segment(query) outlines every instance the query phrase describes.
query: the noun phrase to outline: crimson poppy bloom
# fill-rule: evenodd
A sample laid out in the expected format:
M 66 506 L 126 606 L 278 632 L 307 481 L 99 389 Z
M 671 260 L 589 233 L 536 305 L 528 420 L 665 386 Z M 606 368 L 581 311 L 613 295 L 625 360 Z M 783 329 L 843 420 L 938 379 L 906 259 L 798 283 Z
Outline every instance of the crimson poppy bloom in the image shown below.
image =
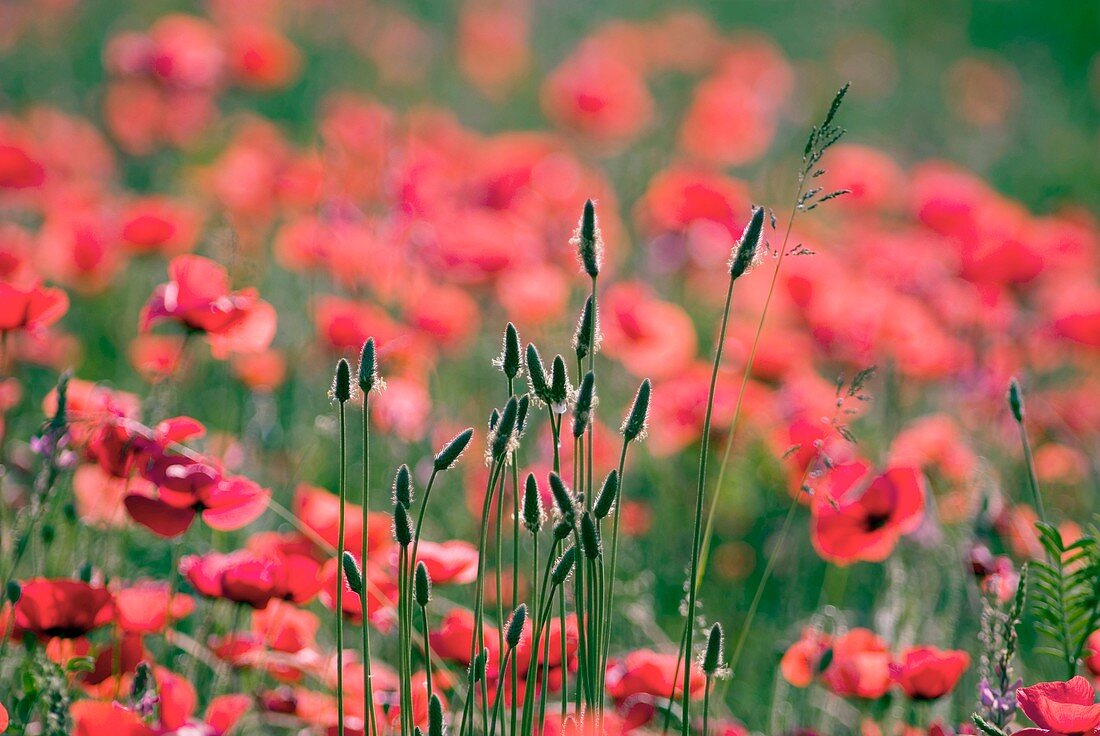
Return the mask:
M 438 543 L 425 540 L 420 542 L 417 548 L 417 562 L 424 562 L 434 585 L 459 585 L 471 583 L 476 579 L 479 557 L 476 548 L 468 542 L 457 540 Z
M 4 333 L 16 330 L 40 330 L 55 323 L 69 310 L 69 300 L 67 294 L 63 290 L 44 286 L 37 282 L 21 285 L 0 280 L 0 332 Z
M 1043 682 L 1016 690 L 1016 699 L 1021 710 L 1038 726 L 1017 731 L 1013 736 L 1078 736 L 1084 734 L 1094 734 L 1100 730 L 1100 704 L 1094 704 L 1095 693 L 1093 685 L 1085 677 L 1077 676 L 1065 682 Z
M 160 321 L 176 321 L 189 330 L 207 334 L 216 357 L 224 357 L 231 352 L 260 352 L 268 348 L 275 334 L 276 316 L 272 306 L 259 298 L 254 288 L 230 292 L 228 274 L 225 268 L 211 260 L 199 256 L 183 255 L 173 259 L 168 265 L 169 282 L 158 286 L 142 310 L 139 329 L 144 332 Z
M 70 709 L 74 724 L 74 736 L 153 736 L 156 732 L 146 724 L 139 715 L 116 702 L 91 700 L 82 700 L 73 704 Z
M 54 637 L 75 639 L 111 622 L 115 613 L 114 597 L 106 588 L 91 585 L 77 580 L 36 578 L 27 581 L 23 584 L 21 596 L 15 606 L 14 624 L 17 630 L 30 632 L 44 639 Z
M 442 659 L 464 665 L 469 665 L 474 633 L 474 617 L 472 612 L 466 609 L 454 608 L 446 613 L 437 628 L 429 633 L 429 642 L 432 650 Z M 496 629 L 488 624 L 483 624 L 484 645 L 490 650 L 489 662 L 493 663 L 498 662 L 498 638 Z
M 190 596 L 179 594 L 171 595 L 168 584 L 149 581 L 143 581 L 131 585 L 115 592 L 115 605 L 120 629 L 125 632 L 144 633 L 153 633 L 163 630 L 169 620 L 176 621 L 189 615 L 194 609 L 194 601 Z
M 801 637 L 786 650 L 780 662 L 780 671 L 785 680 L 795 687 L 804 688 L 808 687 L 820 672 L 820 666 L 831 647 L 831 636 L 808 626 L 802 633 Z
M 623 657 L 608 664 L 606 676 L 607 693 L 617 702 L 622 702 L 635 695 L 647 695 L 659 698 L 668 698 L 670 694 L 683 695 L 682 673 L 673 681 L 678 658 L 677 654 L 663 654 L 647 649 L 640 649 L 629 652 Z M 698 665 L 693 663 L 689 683 L 689 691 L 692 699 L 699 699 L 703 697 L 705 685 L 705 675 Z
M 832 646 L 833 659 L 823 674 L 824 682 L 830 690 L 843 697 L 856 697 L 866 699 L 877 699 L 889 691 L 891 684 L 889 665 L 890 655 L 883 640 L 871 631 L 863 628 L 855 628 L 835 639 Z
M 814 548 L 824 560 L 843 566 L 859 561 L 880 562 L 888 557 L 902 536 L 915 530 L 923 520 L 924 504 L 923 479 L 916 470 L 906 467 L 891 468 L 875 476 L 868 465 L 860 461 L 832 468 L 826 477 L 826 481 L 815 497 L 812 506 L 813 517 L 811 535 Z
M 970 659 L 967 651 L 951 650 L 946 651 L 926 646 L 916 646 L 903 651 L 899 659 L 890 666 L 891 675 L 909 697 L 916 700 L 933 700 L 944 696 L 954 688 L 969 665 Z
M 202 596 L 216 598 L 224 598 L 234 602 L 246 604 L 256 609 L 264 609 L 272 599 L 289 597 L 286 569 L 276 559 L 256 555 L 244 550 L 228 554 L 213 552 L 201 556 L 189 555 L 182 558 L 179 565 L 180 572 Z

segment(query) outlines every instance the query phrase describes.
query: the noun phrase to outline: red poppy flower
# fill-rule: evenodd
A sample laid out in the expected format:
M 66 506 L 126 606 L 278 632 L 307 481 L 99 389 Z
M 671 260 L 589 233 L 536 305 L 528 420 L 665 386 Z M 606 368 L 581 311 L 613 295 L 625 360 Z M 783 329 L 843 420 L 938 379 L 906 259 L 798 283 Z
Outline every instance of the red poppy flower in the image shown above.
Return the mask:
M 46 287 L 36 282 L 26 285 L 19 285 L 3 281 L 0 285 L 0 332 L 7 332 L 15 330 L 40 330 L 55 323 L 69 310 L 69 300 L 67 294 L 61 289 Z
M 224 267 L 208 259 L 197 256 L 185 255 L 174 258 L 168 265 L 169 282 L 157 287 L 141 312 L 140 328 L 144 332 L 160 321 L 170 320 L 178 322 L 188 329 L 207 334 L 220 356 L 232 351 L 258 352 L 268 348 L 274 336 L 276 320 L 273 308 L 259 297 L 254 289 L 230 292 L 228 274 Z
M 25 582 L 22 588 L 22 594 L 15 607 L 14 625 L 17 630 L 32 632 L 40 638 L 57 637 L 71 639 L 84 636 L 89 632 L 111 622 L 115 613 L 114 598 L 107 589 L 76 580 L 36 578 Z
M 890 655 L 883 640 L 868 629 L 854 628 L 836 639 L 832 645 L 833 659 L 823 674 L 824 683 L 836 694 L 845 697 L 857 697 L 867 699 L 876 699 L 884 695 L 890 688 Z
M 476 580 L 479 556 L 476 547 L 466 541 L 456 540 L 439 543 L 422 540 L 417 547 L 417 561 L 424 562 L 434 585 L 461 585 L 470 583 Z
M 808 687 L 820 673 L 820 666 L 831 647 L 831 636 L 809 626 L 802 633 L 801 637 L 786 650 L 780 662 L 780 671 L 785 680 L 795 687 L 804 688 Z
M 302 483 L 296 489 L 293 506 L 296 517 L 322 540 L 334 549 L 337 545 L 339 534 L 339 497 L 323 489 Z M 370 512 L 368 516 L 368 561 L 379 559 L 394 543 L 391 531 L 392 520 L 389 514 Z M 362 519 L 362 506 L 349 503 L 345 505 L 345 550 L 360 555 L 363 536 Z
M 275 29 L 258 25 L 237 25 L 229 30 L 227 41 L 229 66 L 235 77 L 243 86 L 265 90 L 283 87 L 294 81 L 298 74 L 301 64 L 301 54 L 289 40 Z
M 819 488 L 813 502 L 812 541 L 815 549 L 825 560 L 841 566 L 857 561 L 882 561 L 891 553 L 902 535 L 913 532 L 922 521 L 924 508 L 924 491 L 922 478 L 916 470 L 904 467 L 892 468 L 873 476 L 867 463 L 855 462 L 832 468 L 826 477 L 825 488 Z
M 21 147 L 6 143 L 0 143 L 0 188 L 22 189 L 38 187 L 45 181 L 45 167 Z
M 180 560 L 180 572 L 201 595 L 246 604 L 256 609 L 264 609 L 273 598 L 289 599 L 291 595 L 289 585 L 288 570 L 275 558 L 260 556 L 244 550 L 228 554 L 210 553 L 201 556 L 189 555 Z
M 169 602 L 170 592 L 168 584 L 148 581 L 143 581 L 119 590 L 115 592 L 115 606 L 117 611 L 119 628 L 124 632 L 151 633 L 162 631 L 170 617 L 173 622 L 190 615 L 194 608 L 194 602 L 191 597 L 180 594 L 174 594 Z
M 82 700 L 73 704 L 70 710 L 74 724 L 74 736 L 153 736 L 156 732 L 146 724 L 140 716 L 116 702 L 89 700 Z
M 1093 734 L 1100 730 L 1100 704 L 1094 704 L 1095 693 L 1093 685 L 1084 677 L 1076 676 L 1066 682 L 1044 682 L 1016 690 L 1016 700 L 1021 709 L 1038 727 L 1016 731 L 1014 736 L 1078 736 L 1084 734 Z
M 675 687 L 673 680 L 678 658 L 676 654 L 662 654 L 646 649 L 631 651 L 620 659 L 609 663 L 606 675 L 607 693 L 619 703 L 635 695 L 647 695 L 666 700 L 671 693 L 683 694 L 683 672 L 676 677 Z M 693 663 L 689 683 L 691 699 L 703 698 L 706 677 L 698 665 Z
M 958 650 L 943 651 L 933 647 L 920 646 L 910 648 L 902 652 L 900 660 L 891 665 L 891 675 L 909 697 L 918 700 L 934 700 L 947 694 L 954 688 L 969 665 L 970 659 L 967 652 Z
M 432 650 L 442 659 L 464 665 L 469 665 L 474 633 L 474 617 L 472 612 L 466 609 L 455 608 L 445 614 L 438 628 L 429 633 L 429 642 Z M 483 637 L 485 646 L 490 650 L 489 662 L 494 663 L 499 661 L 497 648 L 499 644 L 497 630 L 488 624 L 483 624 Z
M 126 509 L 134 520 L 160 536 L 169 538 L 180 535 L 190 526 L 196 515 L 200 515 L 207 526 L 220 531 L 228 531 L 242 528 L 263 514 L 270 498 L 270 491 L 250 480 L 239 476 L 226 476 L 211 465 L 180 456 L 162 455 L 145 476 L 158 485 L 156 497 L 131 492 L 125 499 Z
M 121 240 L 131 253 L 149 253 L 178 254 L 192 249 L 201 223 L 201 218 L 197 211 L 183 204 L 162 197 L 151 197 L 131 202 L 122 216 Z
M 1085 665 L 1094 676 L 1100 676 L 1100 630 L 1096 630 L 1088 637 L 1084 661 Z
M 659 299 L 640 283 L 619 283 L 608 289 L 600 304 L 602 314 L 603 348 L 608 355 L 620 361 L 627 370 L 637 376 L 651 376 L 656 379 L 679 374 L 691 364 L 696 352 L 696 337 L 690 316 L 679 306 Z

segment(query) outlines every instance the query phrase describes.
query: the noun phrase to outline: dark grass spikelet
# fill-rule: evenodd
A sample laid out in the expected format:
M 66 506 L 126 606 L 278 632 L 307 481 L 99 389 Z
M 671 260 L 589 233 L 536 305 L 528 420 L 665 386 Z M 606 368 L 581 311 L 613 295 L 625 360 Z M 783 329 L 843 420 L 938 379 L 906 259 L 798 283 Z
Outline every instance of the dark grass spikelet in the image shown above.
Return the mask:
M 735 280 L 744 274 L 752 264 L 755 257 L 758 252 L 763 232 L 764 208 L 758 206 L 753 209 L 751 218 L 745 227 L 730 262 L 730 278 Z
M 496 462 L 505 455 L 511 448 L 513 444 L 518 412 L 518 400 L 514 395 L 509 400 L 500 414 L 500 418 L 492 428 L 490 445 L 491 459 Z
M 541 528 L 544 514 L 541 496 L 534 473 L 529 473 L 526 479 L 523 500 L 522 518 L 525 527 L 533 534 L 537 534 Z
M 452 438 L 433 458 L 433 471 L 440 472 L 451 469 L 467 448 L 474 434 L 473 428 L 468 428 Z
M 708 639 L 702 662 L 702 667 L 703 671 L 708 677 L 713 676 L 718 672 L 722 665 L 724 645 L 724 634 L 720 623 L 715 623 L 711 628 L 709 632 Z
M 393 521 L 393 528 L 394 538 L 401 547 L 408 547 L 412 542 L 413 535 L 408 514 L 406 507 L 399 503 L 394 504 Z
M 1018 424 L 1023 421 L 1024 413 L 1024 409 L 1022 392 L 1019 384 L 1016 378 L 1012 378 L 1010 382 L 1009 388 L 1007 396 L 1010 409 L 1015 420 Z
M 17 581 L 12 580 L 7 583 L 4 593 L 6 598 L 13 606 L 20 600 L 22 592 L 22 585 Z
M 438 695 L 433 693 L 429 703 L 428 716 L 428 736 L 443 736 L 444 732 L 444 716 L 442 703 Z
M 585 272 L 589 277 L 594 279 L 598 277 L 602 263 L 603 253 L 603 245 L 593 201 L 589 199 L 585 203 L 580 221 L 571 242 L 577 249 L 578 258 Z
M 563 357 L 559 354 L 555 356 L 552 366 L 551 381 L 549 396 L 549 402 L 556 413 L 564 413 L 567 407 L 571 392 L 566 364 Z
M 562 520 L 572 528 L 575 524 L 575 511 L 574 500 L 571 493 L 566 487 L 560 476 L 554 472 L 550 472 L 548 477 L 552 495 L 558 512 L 562 518 Z
M 346 359 L 341 358 L 337 365 L 331 389 L 331 397 L 343 404 L 351 399 L 351 376 L 350 365 Z
M 573 525 L 566 521 L 562 520 L 556 523 L 553 529 L 553 536 L 555 541 L 561 541 L 572 535 L 574 529 Z
M 410 507 L 412 502 L 412 494 L 410 474 L 407 464 L 402 464 L 396 472 L 392 488 L 392 497 L 394 504 L 403 506 L 407 511 Z
M 567 580 L 571 573 L 574 565 L 576 554 L 576 550 L 574 546 L 570 546 L 556 560 L 551 573 L 551 581 L 554 586 L 561 586 Z
M 511 380 L 516 378 L 522 368 L 520 338 L 517 330 L 513 323 L 509 322 L 506 327 L 503 338 L 502 351 L 499 357 L 494 360 L 494 365 L 500 368 L 507 378 Z
M 597 495 L 593 507 L 593 513 L 596 519 L 601 520 L 608 516 L 614 505 L 618 495 L 618 473 L 617 469 L 613 469 L 606 477 L 601 489 Z
M 359 595 L 363 595 L 363 587 L 364 583 L 362 573 L 357 562 L 352 554 L 345 550 L 342 555 L 342 566 L 345 578 L 351 591 Z
M 641 383 L 636 393 L 631 409 L 621 425 L 621 432 L 626 442 L 630 442 L 635 440 L 644 439 L 647 433 L 649 409 L 651 396 L 651 382 L 647 377 Z
M 489 651 L 486 646 L 476 655 L 472 664 L 474 679 L 475 682 L 479 682 L 485 679 L 489 655 Z
M 582 360 L 592 352 L 598 352 L 601 340 L 598 311 L 594 308 L 593 298 L 589 296 L 586 300 L 579 317 L 573 336 L 572 345 L 578 359 Z
M 420 560 L 417 564 L 414 576 L 414 594 L 417 604 L 422 608 L 427 606 L 431 599 L 432 585 L 430 575 L 424 562 Z
M 583 378 L 577 393 L 574 409 L 573 436 L 578 439 L 588 428 L 595 403 L 595 377 L 593 371 L 588 371 Z
M 379 376 L 375 341 L 372 336 L 364 344 L 361 350 L 357 376 L 357 382 L 361 391 L 366 394 L 376 390 L 381 390 L 385 384 Z
M 528 414 L 530 406 L 530 399 L 529 395 L 525 394 L 520 396 L 518 402 L 516 426 L 516 433 L 517 438 L 522 436 L 526 430 Z
M 602 556 L 602 542 L 594 518 L 590 512 L 585 511 L 581 519 L 581 537 L 582 550 L 586 558 L 594 560 Z
M 526 350 L 526 360 L 528 381 L 531 393 L 540 401 L 544 403 L 550 403 L 550 385 L 540 356 L 536 347 L 533 343 L 529 343 Z
M 506 629 L 505 639 L 509 648 L 515 648 L 520 643 L 527 617 L 527 607 L 525 603 L 522 603 L 516 607 L 508 621 Z

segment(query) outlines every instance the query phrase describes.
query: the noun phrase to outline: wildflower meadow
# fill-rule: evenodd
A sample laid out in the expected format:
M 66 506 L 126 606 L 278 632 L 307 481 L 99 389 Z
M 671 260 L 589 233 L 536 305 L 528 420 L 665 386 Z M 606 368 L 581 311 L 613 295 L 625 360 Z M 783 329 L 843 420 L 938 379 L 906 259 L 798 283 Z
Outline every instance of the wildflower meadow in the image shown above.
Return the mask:
M 0 733 L 24 736 L 957 736 L 1100 736 L 1100 65 L 1096 5 L 1032 0 L 671 2 L 278 0 L 0 0 Z

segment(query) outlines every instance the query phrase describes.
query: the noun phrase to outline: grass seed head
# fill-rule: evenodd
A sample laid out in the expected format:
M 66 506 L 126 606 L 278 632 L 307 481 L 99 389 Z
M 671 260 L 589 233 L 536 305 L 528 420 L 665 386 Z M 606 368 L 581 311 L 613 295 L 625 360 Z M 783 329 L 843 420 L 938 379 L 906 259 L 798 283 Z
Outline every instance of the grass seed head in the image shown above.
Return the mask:
M 1016 378 L 1012 378 L 1010 382 L 1008 393 L 1008 401 L 1010 409 L 1015 420 L 1018 424 L 1023 421 L 1024 411 L 1022 392 Z
M 433 471 L 440 472 L 451 469 L 469 445 L 474 433 L 473 428 L 468 428 L 452 438 L 433 458 Z
M 393 531 L 395 539 L 401 547 L 408 547 L 412 542 L 412 530 L 408 514 L 406 507 L 397 502 L 394 507 L 393 518 Z
M 520 340 L 518 332 L 513 323 L 509 322 L 506 327 L 503 338 L 502 353 L 494 362 L 510 380 L 515 379 L 521 370 Z
M 730 261 L 730 271 L 731 279 L 736 279 L 743 275 L 752 264 L 757 254 L 763 236 L 764 208 L 759 206 L 754 208 L 750 219 L 744 230 Z
M 565 485 L 559 474 L 551 471 L 548 476 L 551 492 L 558 512 L 564 521 L 572 527 L 575 523 L 575 511 L 574 500 L 571 493 Z
M 581 537 L 582 550 L 586 558 L 593 560 L 602 556 L 602 542 L 596 525 L 595 520 L 590 512 L 585 511 L 581 519 Z
M 351 399 L 351 388 L 350 365 L 346 359 L 341 358 L 337 365 L 330 393 L 333 399 L 343 404 Z
M 573 337 L 572 344 L 578 360 L 582 360 L 593 352 L 598 352 L 602 341 L 602 334 L 600 330 L 598 311 L 595 307 L 591 294 L 586 300 L 578 319 Z
M 587 275 L 594 279 L 599 275 L 603 258 L 603 243 L 593 202 L 590 198 L 585 203 L 581 218 L 570 242 L 577 250 L 578 258 L 582 267 Z
M 432 585 L 430 576 L 425 563 L 421 560 L 417 565 L 414 576 L 414 593 L 417 604 L 422 608 L 426 607 L 430 601 Z
M 567 409 L 572 391 L 569 381 L 567 368 L 563 357 L 559 353 L 554 359 L 552 366 L 551 383 L 549 395 L 549 404 L 556 414 L 564 414 Z
M 345 578 L 351 591 L 359 595 L 363 595 L 363 577 L 358 563 L 350 552 L 344 551 L 342 554 L 342 566 Z
M 444 732 L 444 716 L 442 703 L 438 695 L 433 693 L 429 702 L 428 715 L 428 736 L 443 736 Z
M 534 473 L 529 473 L 525 482 L 522 516 L 524 525 L 532 534 L 536 534 L 540 531 L 544 515 L 541 496 Z
M 385 382 L 379 377 L 375 340 L 370 336 L 364 344 L 361 350 L 357 376 L 357 383 L 364 396 L 373 391 L 381 391 L 385 386 Z
M 618 493 L 618 471 L 613 469 L 606 477 L 604 482 L 595 500 L 593 507 L 593 513 L 597 519 L 603 519 L 609 514 L 616 501 Z
M 517 647 L 521 640 L 527 616 L 527 604 L 521 603 L 513 612 L 507 623 L 505 638 L 507 644 L 509 648 L 513 648 Z
M 651 395 L 651 382 L 647 377 L 641 383 L 636 393 L 632 406 L 621 427 L 621 432 L 625 441 L 629 442 L 645 438 L 648 425 L 648 418 Z
M 576 555 L 575 546 L 571 546 L 563 552 L 555 562 L 551 574 L 551 581 L 554 586 L 560 586 L 568 579 L 573 567 Z
M 406 510 L 410 508 L 412 501 L 412 495 L 410 473 L 407 464 L 403 464 L 396 470 L 392 488 L 392 496 L 394 504 L 403 506 Z
M 536 347 L 533 343 L 529 343 L 526 350 L 526 358 L 528 381 L 531 393 L 540 401 L 544 403 L 550 403 L 550 387 L 541 358 Z
M 582 436 L 590 424 L 592 412 L 596 402 L 594 385 L 595 377 L 593 371 L 588 371 L 583 378 L 577 393 L 574 408 L 573 435 L 575 439 Z

